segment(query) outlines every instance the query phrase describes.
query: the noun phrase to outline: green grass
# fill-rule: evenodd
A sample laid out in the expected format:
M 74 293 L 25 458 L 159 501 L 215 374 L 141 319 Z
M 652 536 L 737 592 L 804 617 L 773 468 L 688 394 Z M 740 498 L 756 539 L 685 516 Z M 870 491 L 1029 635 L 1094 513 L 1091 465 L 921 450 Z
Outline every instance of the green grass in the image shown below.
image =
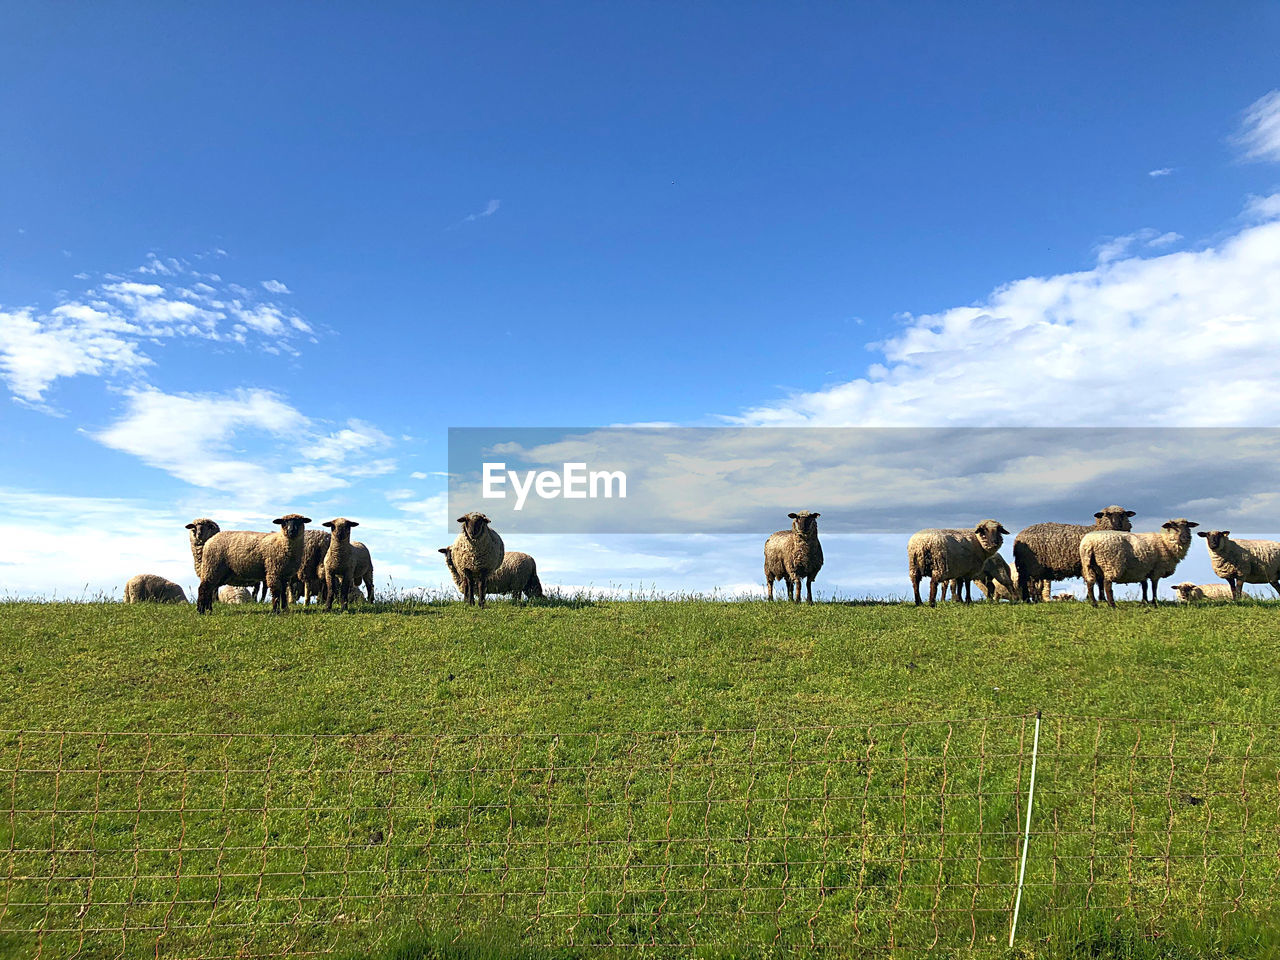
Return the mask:
M 494 605 L 482 612 L 449 602 L 364 605 L 345 615 L 306 611 L 275 619 L 259 608 L 221 606 L 204 619 L 184 608 L 88 604 L 0 603 L 0 774 L 0 956 L 212 956 L 323 949 L 378 958 L 593 955 L 584 945 L 684 944 L 666 952 L 721 958 L 803 953 L 811 942 L 856 952 L 892 945 L 942 956 L 1004 955 L 1036 709 L 1044 711 L 1034 823 L 1016 957 L 1275 956 L 1271 903 L 1280 888 L 1280 826 L 1278 604 L 1097 610 L 1079 604 L 923 609 L 891 604 L 817 605 L 656 601 Z

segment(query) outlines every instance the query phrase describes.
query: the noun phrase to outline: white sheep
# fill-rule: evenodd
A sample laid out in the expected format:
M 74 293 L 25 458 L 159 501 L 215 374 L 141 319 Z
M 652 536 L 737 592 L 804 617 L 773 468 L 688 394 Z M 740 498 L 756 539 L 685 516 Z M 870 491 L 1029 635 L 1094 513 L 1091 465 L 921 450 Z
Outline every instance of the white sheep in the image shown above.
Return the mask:
M 1236 600 L 1242 599 L 1243 584 L 1269 584 L 1280 594 L 1280 542 L 1265 540 L 1231 540 L 1229 531 L 1201 531 L 1198 536 L 1205 538 L 1211 561 L 1213 572 L 1227 581 Z
M 354 581 L 355 563 L 352 550 L 351 529 L 360 523 L 343 517 L 339 517 L 321 524 L 331 530 L 329 545 L 324 558 L 322 569 L 326 600 L 325 611 L 331 610 L 336 595 L 340 601 L 341 610 L 346 611 L 348 607 L 349 597 Z
M 1213 584 L 1199 585 L 1189 582 L 1182 582 L 1172 587 L 1180 602 L 1186 603 L 1238 599 L 1234 597 L 1232 587 L 1228 584 Z
M 201 517 L 184 526 L 190 531 L 189 539 L 195 573 L 198 578 L 202 575 L 202 560 L 204 544 L 220 531 L 220 526 L 211 519 Z M 265 600 L 267 595 L 267 586 L 265 582 L 243 583 L 238 580 L 231 580 L 231 585 L 251 587 L 253 600 Z M 267 533 L 243 531 L 254 536 L 265 537 L 271 535 Z
M 791 529 L 778 531 L 768 536 L 764 548 L 764 573 L 767 585 L 767 598 L 772 601 L 774 580 L 784 580 L 789 599 L 799 604 L 802 584 L 807 587 L 807 603 L 812 604 L 812 584 L 825 561 L 818 535 L 817 519 L 820 513 L 803 510 L 787 514 L 793 520 Z
M 216 596 L 218 601 L 230 604 L 243 604 L 254 602 L 254 597 L 250 588 L 232 585 L 219 586 Z
M 482 513 L 470 512 L 457 519 L 463 528 L 451 548 L 452 561 L 462 575 L 464 599 L 469 604 L 477 604 L 484 609 L 488 577 L 501 566 L 505 555 L 503 540 L 490 526 L 490 519 Z
M 938 587 L 948 581 L 958 581 L 953 595 L 959 600 L 960 586 L 964 587 L 965 603 L 971 602 L 971 581 L 979 576 L 986 561 L 999 550 L 1008 531 L 996 520 L 989 519 L 980 522 L 972 530 L 958 529 L 925 529 L 913 534 L 908 543 L 909 573 L 916 605 L 921 605 L 920 581 L 926 577 L 930 579 L 930 606 L 936 606 Z
M 528 599 L 544 597 L 543 589 L 538 575 L 534 558 L 522 552 L 510 551 L 505 553 L 502 564 L 490 574 L 486 586 L 487 595 L 511 595 L 514 602 L 518 602 L 522 594 Z M 453 562 L 451 546 L 437 549 L 444 556 L 447 568 L 458 589 L 465 593 L 465 580 Z
M 1103 592 L 1110 607 L 1115 607 L 1112 585 L 1116 583 L 1140 583 L 1142 587 L 1142 603 L 1147 603 L 1147 585 L 1151 587 L 1151 604 L 1155 605 L 1159 580 L 1173 575 L 1179 562 L 1185 557 L 1191 541 L 1191 529 L 1199 524 L 1180 517 L 1165 522 L 1158 532 L 1140 533 L 1112 531 L 1097 531 L 1086 534 L 1081 540 L 1080 553 L 1082 571 L 1093 605 L 1097 606 L 1097 598 L 1091 594 L 1095 582 Z
M 129 603 L 145 602 L 186 604 L 188 601 L 180 585 L 161 576 L 153 574 L 140 574 L 129 579 L 125 585 L 124 602 Z
M 289 514 L 273 520 L 281 528 L 278 532 L 264 536 L 250 531 L 221 531 L 208 540 L 203 547 L 201 580 L 196 611 L 202 613 L 211 611 L 216 589 L 228 583 L 242 584 L 265 580 L 272 592 L 272 610 L 287 613 L 289 600 L 288 583 L 295 576 L 303 557 L 305 526 L 311 519 L 297 514 Z

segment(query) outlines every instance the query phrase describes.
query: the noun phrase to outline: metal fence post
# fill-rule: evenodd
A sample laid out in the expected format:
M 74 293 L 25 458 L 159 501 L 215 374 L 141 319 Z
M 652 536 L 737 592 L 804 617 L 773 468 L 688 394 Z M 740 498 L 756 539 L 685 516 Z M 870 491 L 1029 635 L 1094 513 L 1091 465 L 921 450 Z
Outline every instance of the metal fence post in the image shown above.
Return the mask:
M 1033 748 L 1029 786 L 1027 811 L 1022 849 L 1017 892 L 1010 930 L 1009 947 L 1013 946 L 1016 932 L 1024 884 L 1035 786 L 1041 718 L 1041 712 L 1037 710 L 1033 741 Z

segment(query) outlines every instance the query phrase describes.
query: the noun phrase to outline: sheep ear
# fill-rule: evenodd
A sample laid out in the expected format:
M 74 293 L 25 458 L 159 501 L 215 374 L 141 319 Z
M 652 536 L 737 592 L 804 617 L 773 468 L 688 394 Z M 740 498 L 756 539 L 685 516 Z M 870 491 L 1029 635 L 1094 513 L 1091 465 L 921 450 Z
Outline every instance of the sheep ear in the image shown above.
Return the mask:
M 189 523 L 185 525 L 186 530 L 187 529 L 194 530 L 195 528 L 195 524 L 193 523 Z
M 1207 538 L 1209 534 L 1208 532 L 1202 532 L 1204 531 L 1197 533 L 1196 535 L 1200 537 Z
M 1003 525 L 997 525 L 997 531 L 1003 535 L 1009 535 L 1010 531 L 1003 527 Z
M 788 518 L 795 519 L 797 518 L 798 514 L 794 512 L 787 514 Z
M 327 521 L 323 523 L 322 522 L 322 526 L 332 529 L 334 525 L 332 521 Z
M 448 555 L 450 548 L 446 547 L 438 548 L 438 552 L 442 554 Z
M 1132 510 L 1126 510 L 1123 514 L 1127 517 L 1131 517 L 1137 514 Z
M 284 518 L 277 518 L 272 521 L 273 524 L 278 525 L 283 525 L 285 521 Z
M 1196 527 L 1200 525 L 1198 522 L 1192 521 L 1188 521 L 1187 524 L 1188 528 Z M 1229 531 L 1223 531 L 1223 535 L 1229 535 Z
M 355 521 L 348 521 L 348 523 L 350 527 L 354 527 L 360 525 L 359 522 Z
M 464 514 L 464 516 L 457 518 L 456 522 L 461 523 L 465 523 L 467 519 L 467 518 Z
M 1097 511 L 1099 512 L 1095 512 L 1094 517 L 1097 519 L 1101 519 L 1104 515 L 1102 511 Z
M 810 515 L 815 519 L 822 515 L 819 513 L 815 512 Z
M 312 521 L 312 519 L 308 517 L 301 517 L 300 519 L 304 524 L 313 522 Z

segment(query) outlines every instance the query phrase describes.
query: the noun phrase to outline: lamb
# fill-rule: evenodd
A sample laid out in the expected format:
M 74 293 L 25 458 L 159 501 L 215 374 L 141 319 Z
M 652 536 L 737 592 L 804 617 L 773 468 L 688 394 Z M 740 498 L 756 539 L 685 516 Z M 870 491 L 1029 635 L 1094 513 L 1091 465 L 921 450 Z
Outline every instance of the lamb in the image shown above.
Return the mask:
M 305 526 L 311 519 L 298 514 L 287 514 L 272 521 L 282 529 L 266 536 L 248 531 L 223 531 L 216 534 L 203 545 L 202 566 L 197 611 L 203 613 L 211 610 L 216 589 L 226 584 L 245 584 L 265 580 L 271 591 L 273 612 L 287 613 L 289 600 L 288 583 L 296 574 L 303 557 Z
M 141 574 L 128 579 L 124 591 L 124 602 L 129 603 L 147 602 L 158 603 L 189 603 L 180 585 L 161 576 L 153 574 Z
M 230 585 L 225 585 L 218 588 L 216 596 L 218 601 L 230 604 L 243 604 L 253 602 L 253 593 L 245 587 Z
M 1082 537 L 1079 550 L 1082 570 L 1092 605 L 1097 606 L 1097 598 L 1093 596 L 1092 587 L 1097 583 L 1109 606 L 1115 607 L 1112 585 L 1116 583 L 1142 583 L 1142 603 L 1147 603 L 1147 583 L 1151 586 L 1151 604 L 1155 606 L 1159 579 L 1172 575 L 1180 561 L 1186 556 L 1191 540 L 1191 528 L 1200 525 L 1183 517 L 1165 521 L 1159 532 L 1139 533 L 1112 531 L 1093 531 Z
M 916 606 L 921 605 L 920 582 L 925 576 L 930 579 L 930 606 L 936 606 L 938 587 L 946 581 L 957 581 L 955 596 L 959 596 L 960 586 L 964 587 L 966 604 L 971 602 L 971 581 L 979 576 L 986 561 L 999 550 L 1008 531 L 995 519 L 980 521 L 972 530 L 956 529 L 925 529 L 913 534 L 908 543 L 909 572 Z
M 1133 512 L 1113 504 L 1094 514 L 1095 521 L 1092 526 L 1076 524 L 1052 523 L 1038 523 L 1025 528 L 1016 536 L 1013 551 L 1023 602 L 1033 602 L 1041 598 L 1037 593 L 1037 586 L 1042 587 L 1044 600 L 1048 598 L 1052 581 L 1083 577 L 1080 562 L 1080 542 L 1086 534 L 1098 530 L 1130 531 Z
M 341 517 L 323 523 L 332 531 L 322 567 L 322 578 L 324 582 L 326 599 L 325 610 L 331 610 L 336 595 L 339 599 L 342 612 L 348 609 L 349 595 L 354 581 L 355 563 L 351 540 L 351 529 L 360 523 Z
M 201 567 L 204 544 L 216 534 L 220 532 L 220 526 L 210 518 L 197 518 L 185 526 L 190 531 L 189 538 L 196 576 L 201 577 Z M 256 602 L 260 596 L 265 601 L 268 586 L 262 580 L 254 583 L 242 583 L 233 579 L 232 585 L 253 587 L 253 598 Z M 265 537 L 271 535 L 267 533 L 255 533 L 256 536 Z
M 468 604 L 478 604 L 481 609 L 485 607 L 488 577 L 501 566 L 505 556 L 505 549 L 502 539 L 489 525 L 491 520 L 481 512 L 470 512 L 457 519 L 463 528 L 451 548 L 451 559 L 463 578 L 463 590 L 464 598 Z
M 526 599 L 545 596 L 538 575 L 534 558 L 524 553 L 511 551 L 505 553 L 502 563 L 489 577 L 486 587 L 487 594 L 511 595 L 514 602 L 519 602 L 522 593 Z M 451 547 L 443 547 L 438 550 L 444 555 L 447 568 L 458 589 L 465 593 L 465 580 L 454 564 Z
M 1232 587 L 1228 584 L 1215 584 L 1199 585 L 1189 582 L 1184 582 L 1174 585 L 1173 589 L 1177 595 L 1179 602 L 1187 603 L 1209 601 L 1239 599 L 1234 596 Z
M 1227 581 L 1236 600 L 1242 599 L 1244 583 L 1256 584 L 1268 583 L 1280 594 L 1280 542 L 1263 540 L 1230 540 L 1230 531 L 1201 531 L 1198 536 L 1205 538 L 1211 561 L 1213 572 Z
M 799 604 L 802 584 L 807 586 L 807 602 L 812 605 L 812 584 L 823 564 L 823 552 L 818 536 L 817 519 L 820 513 L 803 510 L 787 514 L 792 521 L 792 529 L 777 531 L 768 537 L 764 547 L 764 568 L 768 599 L 773 601 L 773 585 L 775 580 L 784 580 L 789 600 Z

